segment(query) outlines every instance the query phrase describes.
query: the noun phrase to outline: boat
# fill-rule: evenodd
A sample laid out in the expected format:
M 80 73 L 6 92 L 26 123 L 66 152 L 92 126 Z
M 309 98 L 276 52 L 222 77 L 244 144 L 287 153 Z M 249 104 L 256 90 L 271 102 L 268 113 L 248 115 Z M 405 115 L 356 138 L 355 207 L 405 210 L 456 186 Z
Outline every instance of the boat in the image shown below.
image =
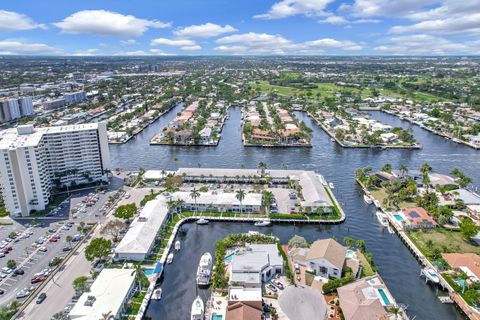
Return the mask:
M 394 232 L 393 228 L 389 225 L 387 227 L 388 231 L 390 234 L 394 234 Z
M 178 251 L 180 250 L 181 246 L 181 244 L 179 240 L 178 239 L 175 243 L 175 250 Z
M 364 194 L 363 198 L 366 203 L 370 205 L 371 204 L 373 203 L 373 199 L 369 196 L 370 195 Z
M 202 300 L 198 295 L 197 298 L 193 301 L 191 311 L 191 320 L 204 320 L 204 304 Z
M 381 204 L 380 201 L 379 201 L 375 199 L 374 201 L 373 199 L 373 204 L 374 204 L 376 208 L 381 208 Z
M 334 185 L 331 181 L 329 184 L 330 189 L 334 189 Z
M 330 141 L 335 142 L 335 139 L 334 138 L 330 138 Z
M 167 264 L 171 264 L 173 261 L 174 255 L 175 254 L 171 253 L 167 256 L 167 261 L 166 259 Z
M 390 226 L 389 225 L 387 217 L 382 211 L 378 210 L 377 209 L 376 214 L 377 218 L 381 224 L 382 226 L 386 227 Z
M 427 281 L 430 281 L 434 283 L 439 283 L 440 281 L 438 274 L 436 273 L 434 269 L 430 268 L 424 268 L 422 271 L 422 272 L 425 276 Z
M 271 225 L 271 223 L 270 219 L 266 218 L 268 219 L 263 219 L 255 222 L 254 225 L 258 227 L 262 227 Z
M 209 223 L 209 221 L 207 219 L 201 218 L 197 220 L 196 223 L 198 225 L 205 225 Z
M 196 280 L 198 286 L 208 286 L 210 282 L 213 262 L 212 256 L 208 251 L 201 256 L 199 264 L 197 270 Z
M 156 289 L 155 289 L 152 295 L 151 299 L 154 300 L 160 300 L 161 298 L 162 293 L 162 289 L 160 288 Z

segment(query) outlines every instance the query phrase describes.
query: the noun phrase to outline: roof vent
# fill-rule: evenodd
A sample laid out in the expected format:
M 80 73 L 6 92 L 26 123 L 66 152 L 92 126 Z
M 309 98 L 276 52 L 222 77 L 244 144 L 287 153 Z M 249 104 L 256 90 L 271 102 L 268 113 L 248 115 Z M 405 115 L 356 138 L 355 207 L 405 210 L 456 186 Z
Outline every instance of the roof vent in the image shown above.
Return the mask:
M 90 295 L 90 296 L 87 297 L 87 299 L 84 304 L 86 306 L 93 306 L 93 305 L 96 300 L 95 296 Z

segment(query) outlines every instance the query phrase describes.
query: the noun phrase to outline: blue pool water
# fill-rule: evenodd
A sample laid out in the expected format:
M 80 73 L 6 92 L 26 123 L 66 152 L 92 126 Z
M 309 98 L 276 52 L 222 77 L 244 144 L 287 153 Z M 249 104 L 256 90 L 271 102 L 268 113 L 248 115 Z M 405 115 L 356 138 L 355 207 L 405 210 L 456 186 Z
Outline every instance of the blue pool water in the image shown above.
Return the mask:
M 151 276 L 153 274 L 154 270 L 155 269 L 150 269 L 150 268 L 148 269 L 143 269 L 144 274 L 147 276 Z
M 402 216 L 397 214 L 398 215 L 394 215 L 394 217 L 397 221 L 402 222 L 404 219 Z
M 454 281 L 458 283 L 457 284 L 461 286 L 462 288 L 465 284 L 465 280 L 463 279 L 458 279 Z
M 213 314 L 211 320 L 221 320 L 223 319 L 222 315 Z
M 355 252 L 354 251 L 349 249 L 348 251 L 347 249 L 346 256 L 348 258 L 353 258 L 355 256 Z
M 390 305 L 390 302 L 388 298 L 383 289 L 379 289 L 376 291 L 378 291 L 385 305 Z

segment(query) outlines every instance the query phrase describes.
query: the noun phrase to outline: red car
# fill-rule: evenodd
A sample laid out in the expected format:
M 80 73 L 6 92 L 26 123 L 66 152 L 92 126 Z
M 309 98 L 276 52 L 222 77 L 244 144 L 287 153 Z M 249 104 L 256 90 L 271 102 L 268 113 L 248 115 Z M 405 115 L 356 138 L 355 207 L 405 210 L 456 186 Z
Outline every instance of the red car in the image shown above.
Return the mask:
M 10 246 L 5 247 L 4 249 L 8 250 L 8 252 L 12 251 L 14 249 Z
M 4 249 L 0 249 L 0 253 L 7 254 L 11 251 L 6 248 L 2 248 Z
M 31 284 L 38 283 L 43 281 L 46 280 L 47 277 L 42 275 L 43 276 L 38 276 L 31 279 Z
M 57 242 L 58 240 L 58 238 L 56 237 L 52 237 L 48 240 L 51 242 Z

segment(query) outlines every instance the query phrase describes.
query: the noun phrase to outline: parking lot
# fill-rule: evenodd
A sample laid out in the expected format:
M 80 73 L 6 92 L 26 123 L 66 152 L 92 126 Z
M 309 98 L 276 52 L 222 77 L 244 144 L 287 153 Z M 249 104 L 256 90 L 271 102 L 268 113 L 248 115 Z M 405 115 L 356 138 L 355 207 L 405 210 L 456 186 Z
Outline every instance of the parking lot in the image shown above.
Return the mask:
M 43 273 L 46 277 L 54 268 L 48 266 L 54 257 L 62 258 L 69 253 L 66 248 L 75 245 L 74 240 L 69 244 L 66 240 L 67 235 L 73 238 L 80 233 L 77 229 L 81 221 L 88 223 L 102 222 L 105 218 L 103 214 L 109 197 L 114 194 L 114 190 L 97 193 L 88 190 L 74 193 L 60 205 L 58 210 L 53 210 L 54 214 L 43 218 L 20 218 L 15 220 L 9 219 L 14 224 L 0 226 L 0 257 L 2 250 L 2 245 L 6 248 L 11 247 L 10 251 L 6 250 L 5 256 L 0 258 L 0 306 L 4 306 L 14 299 L 21 301 L 25 299 L 31 291 L 32 287 L 38 286 L 43 278 L 39 275 Z M 15 268 L 2 273 L 1 269 L 7 266 L 7 260 L 13 260 L 17 263 Z M 22 269 L 24 274 L 15 275 L 15 269 Z M 14 239 L 8 239 L 14 231 L 17 235 Z M 31 283 L 36 274 L 38 283 Z M 25 297 L 19 297 L 19 292 L 26 293 Z M 73 225 L 69 228 L 65 225 L 69 223 Z M 95 201 L 86 202 L 87 198 Z M 55 241 L 51 236 L 58 236 Z

